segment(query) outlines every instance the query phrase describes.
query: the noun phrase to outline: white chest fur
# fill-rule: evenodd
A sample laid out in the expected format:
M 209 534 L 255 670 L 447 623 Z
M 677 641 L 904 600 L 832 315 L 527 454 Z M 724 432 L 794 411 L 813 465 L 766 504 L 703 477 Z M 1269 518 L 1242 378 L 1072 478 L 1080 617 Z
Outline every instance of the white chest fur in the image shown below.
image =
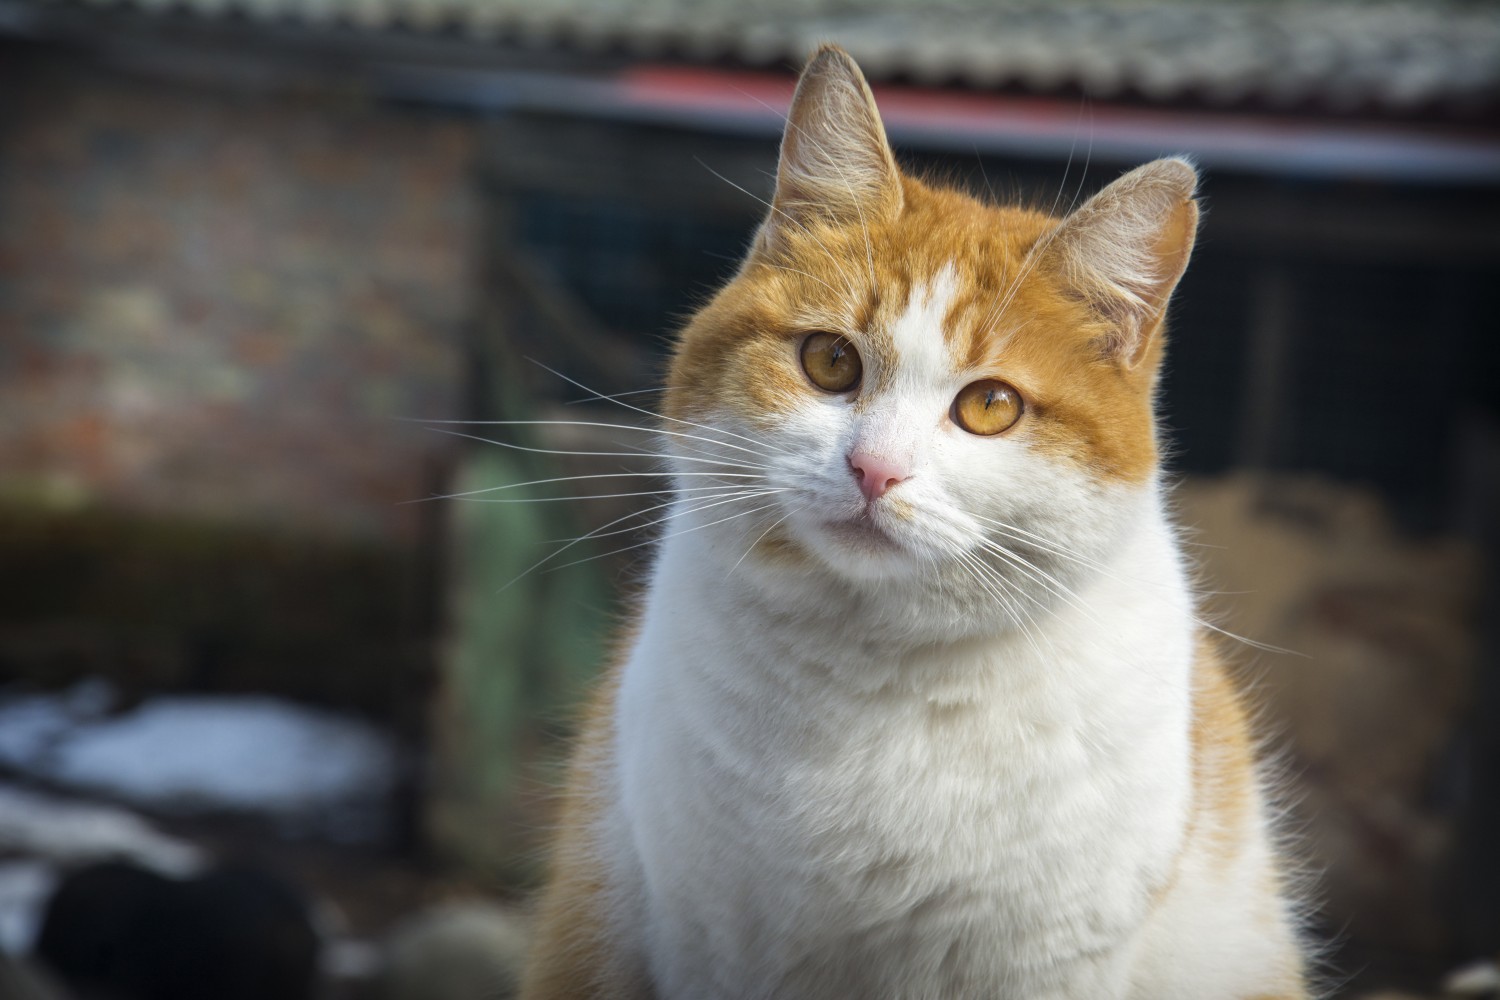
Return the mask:
M 840 597 L 827 593 L 815 609 L 792 581 L 782 597 L 730 570 L 704 535 L 684 534 L 665 544 L 636 646 L 626 668 L 618 711 L 612 854 L 624 893 L 635 899 L 624 934 L 640 948 L 663 997 L 1116 996 L 1133 939 L 1182 842 L 1189 789 L 1188 722 L 1192 627 L 1175 546 L 1160 520 L 1145 525 L 1079 598 L 1040 618 L 1027 636 L 1012 633 L 945 644 L 840 634 Z

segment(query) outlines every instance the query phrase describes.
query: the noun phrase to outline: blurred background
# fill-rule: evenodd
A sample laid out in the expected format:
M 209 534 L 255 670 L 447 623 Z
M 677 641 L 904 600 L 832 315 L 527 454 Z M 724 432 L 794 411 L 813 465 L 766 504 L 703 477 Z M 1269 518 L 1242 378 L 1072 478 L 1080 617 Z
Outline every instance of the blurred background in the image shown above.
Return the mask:
M 1338 997 L 1482 995 L 1499 985 L 1500 812 L 1500 327 L 1500 5 L 1488 2 L 701 0 L 0 0 L 0 998 L 502 997 L 509 986 L 569 718 L 649 557 L 651 463 L 515 451 L 479 439 L 561 451 L 632 451 L 631 435 L 580 423 L 643 423 L 673 330 L 733 270 L 769 195 L 779 127 L 799 63 L 819 41 L 839 41 L 863 64 L 906 165 L 973 189 L 1063 210 L 1129 167 L 1163 154 L 1189 153 L 1204 170 L 1205 227 L 1175 302 L 1164 401 L 1179 508 L 1218 617 L 1229 629 L 1296 655 L 1237 648 L 1284 766 L 1293 839 L 1318 883 L 1316 924 Z M 616 475 L 480 497 L 644 494 L 572 503 L 474 503 L 430 497 L 536 480 Z M 573 421 L 505 429 L 439 420 Z

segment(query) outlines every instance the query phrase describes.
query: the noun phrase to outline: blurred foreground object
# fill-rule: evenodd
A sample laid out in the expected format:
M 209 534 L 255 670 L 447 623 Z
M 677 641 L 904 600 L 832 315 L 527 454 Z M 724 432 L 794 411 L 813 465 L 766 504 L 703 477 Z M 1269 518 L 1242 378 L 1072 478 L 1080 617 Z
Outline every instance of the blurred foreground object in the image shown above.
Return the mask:
M 262 869 L 228 865 L 187 880 L 172 879 L 125 862 L 107 862 L 78 870 L 63 880 L 48 907 L 36 948 L 37 957 L 82 998 L 100 997 L 139 1000 L 311 1000 L 315 993 L 319 944 L 307 900 L 292 885 Z
M 385 967 L 376 980 L 376 1000 L 506 1000 L 517 993 L 529 939 L 529 921 L 515 911 L 484 902 L 450 903 L 416 915 L 397 928 L 387 940 Z
M 1444 984 L 1445 992 L 1456 996 L 1477 997 L 1500 995 L 1500 961 L 1488 960 L 1471 964 L 1455 971 L 1447 977 Z
M 9 955 L 0 950 L 0 1000 L 76 1000 L 64 996 L 52 978 L 27 960 Z

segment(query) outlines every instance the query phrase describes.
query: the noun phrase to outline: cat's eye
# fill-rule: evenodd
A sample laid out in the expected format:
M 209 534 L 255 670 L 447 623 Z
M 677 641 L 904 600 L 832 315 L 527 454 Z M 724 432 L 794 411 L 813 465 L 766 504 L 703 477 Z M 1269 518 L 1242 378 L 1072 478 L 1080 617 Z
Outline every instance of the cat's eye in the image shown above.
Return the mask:
M 858 386 L 862 373 L 862 363 L 858 353 L 848 339 L 840 335 L 827 332 L 814 332 L 802 341 L 801 360 L 804 371 L 815 386 L 828 392 L 839 393 L 847 392 Z
M 998 434 L 1012 427 L 1023 413 L 1023 402 L 1018 392 L 1008 383 L 993 379 L 985 379 L 970 384 L 960 391 L 954 401 L 952 412 L 954 421 L 965 430 L 973 434 L 986 436 Z

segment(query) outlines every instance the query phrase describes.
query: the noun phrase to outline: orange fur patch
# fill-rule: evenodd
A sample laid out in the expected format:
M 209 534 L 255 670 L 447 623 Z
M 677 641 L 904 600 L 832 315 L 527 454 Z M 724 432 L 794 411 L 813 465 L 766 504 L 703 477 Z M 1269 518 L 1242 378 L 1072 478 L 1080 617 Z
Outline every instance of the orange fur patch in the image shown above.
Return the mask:
M 569 769 L 550 861 L 550 878 L 540 901 L 531 952 L 520 995 L 523 1000 L 645 1000 L 652 995 L 648 984 L 627 978 L 607 935 L 607 878 L 593 837 L 605 803 L 598 782 L 599 768 L 610 752 L 614 737 L 613 717 L 624 656 L 631 642 L 622 640 L 615 665 L 607 670 L 587 706 L 579 739 Z M 633 641 L 633 630 L 627 630 L 627 638 Z
M 1248 826 L 1254 821 L 1258 793 L 1254 770 L 1254 750 L 1248 721 L 1240 698 L 1212 642 L 1200 636 L 1194 670 L 1192 740 L 1194 813 L 1189 835 L 1194 841 L 1208 844 L 1214 856 L 1229 861 L 1243 845 Z

